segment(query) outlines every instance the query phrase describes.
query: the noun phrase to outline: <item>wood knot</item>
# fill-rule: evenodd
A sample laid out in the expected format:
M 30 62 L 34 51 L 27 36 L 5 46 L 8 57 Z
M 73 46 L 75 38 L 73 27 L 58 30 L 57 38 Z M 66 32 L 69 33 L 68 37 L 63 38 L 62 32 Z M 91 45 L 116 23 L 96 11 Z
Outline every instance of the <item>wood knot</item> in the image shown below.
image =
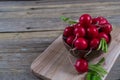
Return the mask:
M 28 28 L 28 30 L 33 28 L 29 27 L 26 27 L 27 30 Z

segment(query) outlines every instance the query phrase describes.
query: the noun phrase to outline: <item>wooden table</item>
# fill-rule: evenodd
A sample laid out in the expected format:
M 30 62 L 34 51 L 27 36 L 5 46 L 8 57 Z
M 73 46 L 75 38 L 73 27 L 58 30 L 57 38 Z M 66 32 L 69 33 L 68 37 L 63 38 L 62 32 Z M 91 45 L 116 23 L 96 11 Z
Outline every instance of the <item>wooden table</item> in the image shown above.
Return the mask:
M 58 18 L 62 15 L 76 19 L 82 14 L 85 13 L 89 13 L 93 16 L 99 16 L 97 15 L 105 16 L 113 25 L 113 27 L 119 27 L 120 25 L 120 1 L 118 0 L 113 0 L 115 1 L 109 0 L 86 0 L 89 2 L 87 2 L 83 0 L 42 0 L 38 1 L 13 1 L 3 2 L 5 1 L 0 2 L 0 80 L 40 80 L 34 76 L 31 72 L 30 70 L 30 66 L 33 60 L 51 44 L 62 32 L 65 26 L 61 20 Z M 120 79 L 120 55 L 113 67 L 106 80 L 116 80 Z

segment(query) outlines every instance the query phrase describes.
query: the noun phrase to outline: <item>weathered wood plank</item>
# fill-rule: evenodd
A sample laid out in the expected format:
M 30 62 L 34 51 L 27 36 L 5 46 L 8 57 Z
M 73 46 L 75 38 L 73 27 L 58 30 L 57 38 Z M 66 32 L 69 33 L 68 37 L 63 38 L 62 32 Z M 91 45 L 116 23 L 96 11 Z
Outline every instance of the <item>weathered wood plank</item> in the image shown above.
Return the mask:
M 63 30 L 65 27 L 67 25 L 58 18 L 34 18 L 36 19 L 31 18 L 19 19 L 12 19 L 8 18 L 10 19 L 0 19 L 0 32 L 8 32 L 6 33 L 11 32 L 22 32 L 29 31 L 27 32 L 35 31 L 39 32 L 37 31 L 52 31 L 50 30 L 55 31 Z M 112 26 L 116 25 L 120 25 L 119 22 L 119 20 L 120 16 L 108 16 L 107 19 L 114 25 Z
M 85 13 L 89 13 L 93 15 L 94 16 L 101 15 L 107 17 L 111 23 L 115 26 L 119 27 L 120 23 L 120 14 L 119 12 L 120 8 L 120 4 L 119 0 L 109 0 L 98 0 L 87 1 L 83 0 L 40 0 L 38 1 L 16 1 L 0 2 L 0 80 L 38 80 L 37 78 L 32 75 L 30 70 L 29 70 L 31 62 L 44 50 L 45 50 L 50 43 L 61 34 L 65 26 L 62 21 L 61 22 L 59 18 L 62 14 L 63 15 L 76 19 L 78 18 L 80 14 Z M 106 80 L 114 80 L 119 79 L 120 72 L 119 74 L 120 68 L 119 69 L 120 56 L 118 59 L 110 74 Z M 116 35 L 112 37 L 114 38 L 118 36 L 118 35 L 114 33 Z M 119 29 L 115 28 L 119 33 Z M 23 63 L 24 65 L 21 64 Z
M 0 80 L 40 80 L 38 79 L 32 75 L 31 71 L 30 70 L 30 66 L 33 60 L 46 48 L 47 48 L 48 45 L 60 34 L 61 34 L 61 31 L 53 31 L 55 32 L 51 31 L 52 32 L 47 31 L 49 32 L 36 32 L 28 33 L 30 32 L 22 33 L 0 33 Z M 54 33 L 56 34 L 52 35 L 50 34 Z
M 120 63 L 119 65 L 120 61 L 120 56 L 119 56 L 114 65 L 107 77 L 106 80 L 119 80 L 120 79 L 120 75 L 119 77 L 120 73 Z
M 34 39 L 34 37 L 39 38 L 43 38 L 48 37 L 46 38 L 54 37 L 62 33 L 64 31 L 45 31 L 41 32 L 28 32 L 14 33 L 0 33 L 0 39 L 4 39 L 8 40 L 13 39 L 19 39 L 17 40 L 22 39 Z
M 103 3 L 99 3 L 100 2 L 96 3 L 90 3 L 92 4 L 84 3 L 86 4 L 79 3 L 75 4 L 71 4 L 47 5 L 29 6 L 14 6 L 0 7 L 0 32 L 18 32 L 31 31 L 35 31 L 52 30 L 63 30 L 65 26 L 61 20 L 58 18 L 62 15 L 64 15 L 70 17 L 74 19 L 78 19 L 79 15 L 83 13 L 89 13 L 93 16 L 97 16 L 100 15 L 104 16 L 109 19 L 108 20 L 114 24 L 118 24 L 119 26 L 119 21 L 120 15 L 119 11 L 120 7 L 120 2 L 112 2 L 106 3 L 108 2 Z
M 108 16 L 111 15 L 119 15 L 119 6 L 120 2 L 114 2 L 112 3 L 95 3 L 87 4 L 89 3 L 84 4 L 78 3 L 80 4 L 67 4 L 63 5 L 65 4 L 59 5 L 50 5 L 44 6 L 46 5 L 42 6 L 26 6 L 20 7 L 22 6 L 18 7 L 20 6 L 6 7 L 1 7 L 1 11 L 0 16 L 2 18 L 27 18 L 35 16 L 34 17 L 34 18 L 41 17 L 43 18 L 46 17 L 52 18 L 53 17 L 55 18 L 59 16 L 64 14 L 65 15 L 67 14 L 68 16 L 78 14 L 86 13 L 90 13 L 94 15 L 102 15 L 100 14 Z M 116 14 L 113 13 L 116 12 Z M 107 13 L 109 14 L 106 14 Z
M 36 56 L 42 52 L 58 35 L 62 33 L 58 31 L 59 32 L 55 31 L 57 32 L 35 32 L 31 33 L 27 32 L 29 33 L 4 33 L 0 34 L 0 72 L 4 72 L 4 68 L 6 73 L 6 69 L 10 69 L 12 70 L 17 69 L 24 70 L 28 69 L 28 68 L 33 60 L 34 60 Z M 55 35 L 48 35 L 52 33 L 55 33 Z M 16 34 L 17 34 L 17 36 L 20 35 L 19 37 L 16 37 Z M 9 73 L 9 70 L 8 71 Z
M 23 32 L 27 31 L 28 32 L 35 31 L 39 32 L 37 31 L 52 31 L 50 30 L 55 31 L 63 30 L 65 27 L 67 25 L 58 18 L 48 18 L 44 19 L 46 18 L 41 19 L 37 18 L 33 19 L 34 18 L 29 18 L 27 19 L 0 19 L 0 27 L 1 25 L 0 30 L 0 32 L 8 32 L 6 33 L 11 32 Z M 114 25 L 112 26 L 116 25 L 120 25 L 119 22 L 119 20 L 120 16 L 111 16 L 107 17 L 109 21 Z M 2 27 L 3 26 L 5 27 Z
M 0 5 L 1 6 L 5 6 L 3 5 L 10 6 L 19 6 L 17 5 L 22 6 L 27 5 L 25 6 L 33 5 L 31 6 L 38 5 L 42 5 L 55 4 L 64 4 L 73 3 L 71 4 L 80 3 L 91 3 L 89 4 L 99 2 L 100 3 L 109 2 L 113 2 L 113 0 L 108 0 L 110 1 L 106 0 L 94 0 L 90 1 L 80 0 L 73 0 L 75 1 L 71 0 L 33 0 L 35 1 L 31 0 L 19 0 L 21 1 L 17 0 L 1 0 Z M 114 0 L 114 2 L 118 2 L 120 0 Z M 8 2 L 5 2 L 6 1 Z M 29 1 L 29 2 L 28 3 L 28 1 Z

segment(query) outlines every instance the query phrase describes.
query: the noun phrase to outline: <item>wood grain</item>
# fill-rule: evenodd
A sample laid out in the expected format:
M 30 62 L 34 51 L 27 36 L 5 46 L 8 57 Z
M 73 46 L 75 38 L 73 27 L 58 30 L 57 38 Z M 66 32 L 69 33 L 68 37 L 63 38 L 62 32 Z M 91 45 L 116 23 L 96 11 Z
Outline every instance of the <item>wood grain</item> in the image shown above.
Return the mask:
M 53 40 L 56 39 L 57 36 L 61 34 L 61 31 L 49 31 L 47 32 L 33 32 L 17 33 L 0 33 L 0 80 L 39 80 L 34 76 L 33 76 L 31 71 L 30 70 L 30 66 L 33 61 L 44 49 L 48 47 Z M 49 35 L 53 33 L 54 33 L 54 35 Z M 6 73 L 6 77 L 5 75 Z
M 62 40 L 62 35 L 54 41 L 41 55 L 36 58 L 38 59 L 35 59 L 31 66 L 31 70 L 34 71 L 32 72 L 41 78 L 45 80 L 82 80 L 85 76 L 85 74 L 79 75 L 78 74 L 71 64 L 69 60 L 67 55 L 70 55 L 67 53 L 69 53 L 65 47 Z M 104 54 L 92 61 L 90 62 L 95 63 L 97 60 L 98 62 L 100 58 L 104 56 L 106 58 L 106 62 L 105 63 L 104 68 L 109 72 L 118 56 L 119 56 L 120 50 L 119 51 L 120 45 L 119 40 L 120 42 L 120 36 L 117 37 L 113 37 L 108 53 Z M 114 30 L 115 33 L 118 34 L 117 30 Z M 103 80 L 105 80 L 105 79 L 107 75 L 106 75 Z M 71 60 L 73 58 L 72 56 Z M 114 36 L 113 34 L 112 36 Z
M 1 6 L 0 9 L 0 25 L 5 27 L 0 27 L 0 32 L 19 32 L 32 31 L 36 31 L 53 30 L 62 30 L 64 29 L 64 25 L 62 21 L 59 19 L 61 15 L 67 16 L 74 19 L 78 19 L 79 16 L 84 13 L 89 13 L 93 16 L 99 16 L 97 15 L 105 16 L 111 22 L 113 22 L 113 17 L 116 16 L 120 18 L 119 8 L 120 6 L 120 2 L 105 2 L 103 3 L 98 2 L 94 3 L 87 3 L 81 4 L 83 3 L 70 4 L 72 3 L 66 4 L 59 4 L 50 5 L 52 4 L 42 5 L 31 5 L 33 6 L 27 5 L 28 4 L 22 6 L 18 5 L 12 5 L 12 4 L 9 6 Z M 116 19 L 115 21 L 117 21 Z
M 114 26 L 119 27 L 114 29 L 118 31 L 116 32 L 120 32 L 119 28 L 120 24 L 120 11 L 119 13 L 120 5 L 119 7 L 120 1 L 118 0 L 94 0 L 90 1 L 82 0 L 54 0 L 39 0 L 35 1 L 0 1 L 0 80 L 40 80 L 33 76 L 30 70 L 30 66 L 33 60 L 43 51 L 61 34 L 66 24 L 62 24 L 64 23 L 58 18 L 62 15 L 64 15 L 74 19 L 76 19 L 83 13 L 89 13 L 93 15 L 93 16 L 100 15 L 104 16 L 109 19 L 109 20 Z M 120 70 L 119 65 L 120 67 L 119 61 L 120 63 L 120 57 L 119 57 L 116 62 L 106 80 L 116 80 L 120 78 L 119 76 L 120 74 Z M 119 35 L 114 33 L 115 37 Z M 116 40 L 119 41 L 119 39 Z

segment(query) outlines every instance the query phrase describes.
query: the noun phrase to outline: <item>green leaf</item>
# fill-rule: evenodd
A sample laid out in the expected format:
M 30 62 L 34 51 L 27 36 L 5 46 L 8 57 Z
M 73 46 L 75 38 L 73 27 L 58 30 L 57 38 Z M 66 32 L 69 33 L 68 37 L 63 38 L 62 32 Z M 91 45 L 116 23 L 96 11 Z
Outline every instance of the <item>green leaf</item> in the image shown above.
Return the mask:
M 95 65 L 102 65 L 104 63 L 105 59 L 104 57 Z
M 102 77 L 104 76 L 104 74 L 100 74 L 102 73 L 97 70 L 93 68 L 95 67 L 89 67 L 89 70 L 96 72 L 98 74 Z
M 102 48 L 101 46 L 102 50 L 103 52 L 105 48 L 104 43 L 104 39 L 102 39 Z
M 93 75 L 91 80 L 102 80 L 101 77 L 102 76 L 97 75 Z
M 94 65 L 90 65 L 89 63 L 89 70 L 93 71 L 97 73 L 102 76 L 103 76 L 108 73 L 106 71 L 104 68 L 101 67 L 103 66 L 97 65 L 98 66 Z
M 70 18 L 63 16 L 59 17 L 61 18 L 61 20 L 65 21 L 65 22 L 69 20 Z
M 105 52 L 108 52 L 108 45 L 105 45 Z
M 101 77 L 98 73 L 91 71 L 92 75 L 91 80 L 100 80 L 101 78 Z
M 70 25 L 75 24 L 78 22 L 76 21 L 64 16 L 59 17 L 62 19 L 60 20 L 64 20 L 62 21 L 69 23 Z
M 76 24 L 78 22 L 71 20 L 67 22 L 70 24 Z
M 100 75 L 97 73 L 93 71 L 89 71 L 86 75 L 86 80 L 102 80 Z
M 97 50 L 101 50 L 100 49 L 104 52 L 106 53 L 108 50 L 108 46 L 106 41 L 103 37 L 100 41 L 100 43 Z
M 104 49 L 102 50 L 106 53 L 108 50 L 108 46 L 106 40 L 103 38 L 102 37 L 103 41 L 104 45 L 103 43 Z
M 100 40 L 100 43 L 97 50 L 100 50 L 102 45 L 102 41 L 104 40 Z
M 86 75 L 86 80 L 91 80 L 92 75 L 89 71 Z
M 98 66 L 95 65 L 100 72 L 104 74 L 107 74 L 107 72 L 103 67 L 99 65 L 100 66 L 96 65 Z
M 86 80 L 102 80 L 102 76 L 103 78 L 106 73 L 107 75 L 107 71 L 101 66 L 105 60 L 104 56 L 103 58 L 101 58 L 99 62 L 96 64 L 89 64 L 89 68 L 88 66 L 89 69 L 88 74 L 86 76 Z
M 107 52 L 108 50 L 108 46 L 106 40 L 104 38 L 104 44 L 105 48 L 104 51 Z

